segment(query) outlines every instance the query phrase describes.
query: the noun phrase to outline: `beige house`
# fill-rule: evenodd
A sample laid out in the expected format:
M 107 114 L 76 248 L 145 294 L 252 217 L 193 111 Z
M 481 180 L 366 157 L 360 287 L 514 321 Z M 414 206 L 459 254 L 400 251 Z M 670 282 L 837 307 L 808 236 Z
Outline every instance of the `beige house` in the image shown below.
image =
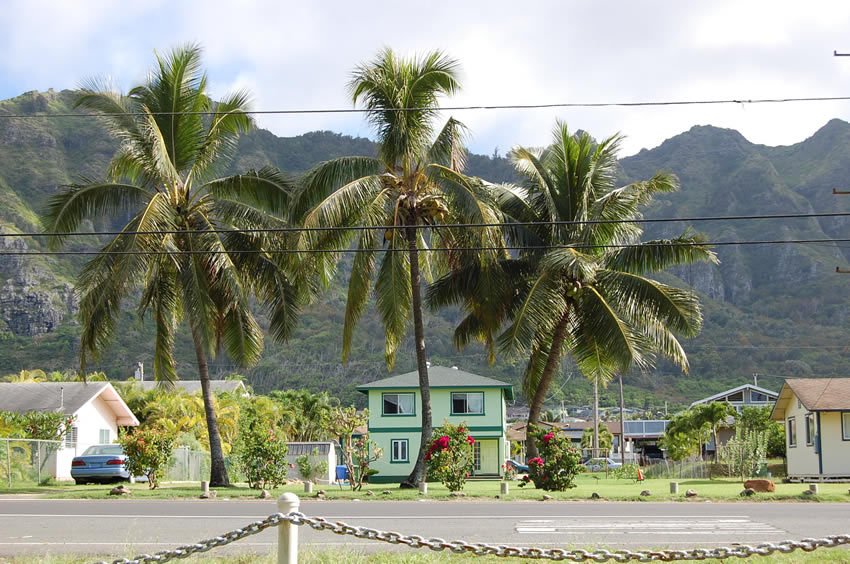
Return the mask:
M 787 379 L 782 388 L 771 415 L 772 419 L 784 422 L 786 438 L 788 478 L 793 481 L 850 481 L 850 378 L 808 378 L 804 379 Z

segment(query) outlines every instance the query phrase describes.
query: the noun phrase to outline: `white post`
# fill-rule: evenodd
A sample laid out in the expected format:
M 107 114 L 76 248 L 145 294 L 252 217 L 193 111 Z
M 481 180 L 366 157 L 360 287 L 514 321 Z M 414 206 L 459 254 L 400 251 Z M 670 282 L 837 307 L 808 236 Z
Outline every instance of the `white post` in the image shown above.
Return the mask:
M 310 481 L 306 481 L 303 483 L 304 487 L 304 492 L 307 493 L 312 493 L 313 489 L 313 483 Z
M 420 482 L 418 487 L 420 495 L 427 495 L 428 493 L 428 486 L 427 482 L 423 481 L 421 482 Z
M 504 496 L 509 494 L 509 486 L 508 482 L 502 481 L 500 484 L 500 494 Z
M 298 560 L 298 527 L 287 521 L 283 521 L 278 527 L 278 564 L 297 564 Z M 285 515 L 299 510 L 300 500 L 297 495 L 288 492 L 281 495 L 278 500 L 278 510 Z

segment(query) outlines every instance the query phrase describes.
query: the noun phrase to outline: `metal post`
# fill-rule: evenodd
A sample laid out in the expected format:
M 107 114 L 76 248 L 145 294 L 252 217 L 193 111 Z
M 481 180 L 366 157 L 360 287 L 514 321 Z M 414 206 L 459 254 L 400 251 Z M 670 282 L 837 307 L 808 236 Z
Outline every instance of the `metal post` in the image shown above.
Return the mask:
M 38 485 L 41 485 L 42 480 L 41 477 L 41 441 L 37 441 L 36 444 L 37 449 L 36 454 L 37 476 Z
M 278 564 L 297 564 L 298 560 L 298 527 L 287 521 L 283 521 L 278 527 Z M 281 495 L 278 500 L 278 510 L 285 515 L 290 513 L 299 511 L 300 504 L 300 500 L 297 495 L 288 492 Z

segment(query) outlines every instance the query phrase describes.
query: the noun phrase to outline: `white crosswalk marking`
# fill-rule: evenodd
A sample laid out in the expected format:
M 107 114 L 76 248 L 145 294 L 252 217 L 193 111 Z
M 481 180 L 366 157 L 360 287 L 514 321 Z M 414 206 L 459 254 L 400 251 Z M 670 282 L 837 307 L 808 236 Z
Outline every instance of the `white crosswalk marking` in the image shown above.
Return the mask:
M 785 531 L 766 523 L 754 522 L 747 518 L 707 518 L 703 517 L 660 519 L 636 519 L 609 517 L 599 518 L 583 517 L 579 520 L 528 520 L 516 522 L 515 529 L 516 533 L 535 534 L 553 533 L 563 535 L 580 535 L 614 533 L 618 534 L 651 535 L 710 535 L 714 534 L 747 535 L 785 534 Z

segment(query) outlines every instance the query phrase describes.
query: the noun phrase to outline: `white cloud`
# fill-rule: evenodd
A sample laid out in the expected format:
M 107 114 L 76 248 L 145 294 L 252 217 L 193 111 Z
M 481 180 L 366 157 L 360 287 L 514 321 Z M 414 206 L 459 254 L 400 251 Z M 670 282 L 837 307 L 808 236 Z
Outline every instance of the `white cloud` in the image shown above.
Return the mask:
M 124 89 L 142 79 L 153 61 L 152 51 L 195 40 L 204 46 L 213 95 L 244 87 L 252 91 L 257 109 L 343 108 L 352 106 L 344 88 L 354 66 L 370 59 L 385 45 L 407 54 L 440 48 L 461 60 L 464 90 L 446 105 L 477 105 L 722 98 L 743 98 L 844 94 L 850 75 L 850 59 L 832 58 L 832 50 L 850 51 L 850 40 L 845 32 L 850 22 L 850 2 L 811 0 L 803 4 L 788 0 L 719 1 L 704 3 L 653 0 L 637 3 L 544 1 L 526 5 L 501 0 L 480 4 L 442 0 L 413 6 L 389 1 L 251 2 L 138 0 L 118 3 L 108 0 L 87 0 L 84 4 L 45 0 L 7 2 L 0 28 L 0 93 L 8 97 L 31 89 L 70 88 L 91 75 L 111 74 Z M 546 144 L 556 116 L 599 137 L 619 131 L 627 135 L 626 153 L 653 146 L 699 122 L 737 128 L 754 141 L 769 144 L 792 143 L 810 134 L 830 118 L 850 116 L 848 104 L 790 104 L 779 106 L 580 109 L 471 111 L 456 113 L 472 129 L 472 149 L 486 153 L 516 145 Z M 312 114 L 296 116 L 259 116 L 259 123 L 280 135 L 294 135 L 315 129 L 330 129 L 361 136 L 372 133 L 359 115 Z

